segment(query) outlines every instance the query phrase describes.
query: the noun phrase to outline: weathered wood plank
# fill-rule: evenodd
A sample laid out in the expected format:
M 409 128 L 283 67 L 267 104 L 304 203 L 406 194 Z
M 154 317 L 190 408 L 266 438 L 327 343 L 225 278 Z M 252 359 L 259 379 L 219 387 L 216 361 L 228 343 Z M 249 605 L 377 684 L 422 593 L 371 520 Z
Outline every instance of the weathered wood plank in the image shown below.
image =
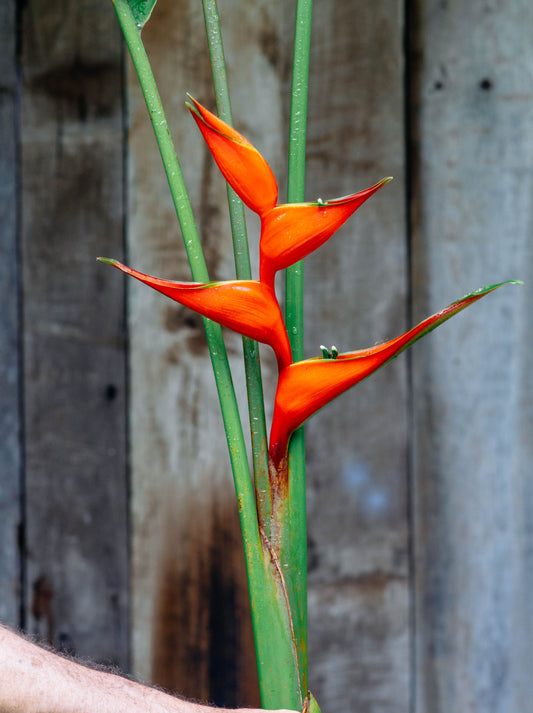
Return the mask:
M 27 613 L 29 630 L 76 654 L 128 666 L 128 593 L 127 486 L 125 456 L 125 408 L 126 398 L 123 287 L 94 259 L 98 254 L 122 253 L 123 205 L 121 70 L 121 38 L 107 1 L 70 3 L 33 0 L 23 7 L 22 197 L 25 413 L 27 513 Z
M 516 713 L 533 710 L 531 590 L 533 585 L 532 408 L 531 353 L 532 284 L 522 288 L 503 289 L 441 329 L 413 351 L 416 434 L 415 446 L 416 660 L 416 711 L 472 711 Z M 416 319 L 475 287 L 508 278 L 530 279 L 533 266 L 531 197 L 533 193 L 533 6 L 523 0 L 505 4 L 492 2 L 448 3 L 430 1 L 413 3 L 413 207 L 413 306 Z
M 133 639 L 134 669 L 141 677 L 188 695 L 227 705 L 253 705 L 258 699 L 247 590 L 234 491 L 214 382 L 200 318 L 142 286 L 130 283 L 132 476 L 133 544 Z M 171 125 L 196 216 L 211 277 L 221 279 L 235 276 L 225 194 L 225 185 L 184 104 L 187 90 L 209 106 L 214 104 L 201 4 L 160 0 L 143 34 Z M 264 2 L 252 4 L 220 3 L 236 121 L 274 162 L 280 154 L 278 127 L 280 123 L 279 78 L 276 60 L 266 50 L 276 43 L 276 4 Z M 129 254 L 131 263 L 144 271 L 177 279 L 191 278 L 161 163 L 135 76 L 130 72 L 128 82 L 131 130 Z M 238 389 L 242 395 L 241 337 L 228 333 L 226 342 L 236 370 Z M 257 220 L 250 239 L 257 257 Z M 257 69 L 263 72 L 263 89 L 255 83 Z M 272 384 L 272 359 L 265 364 Z
M 308 458 L 310 565 L 310 684 L 324 710 L 378 711 L 407 711 L 409 703 L 409 595 L 407 499 L 407 387 L 405 359 L 401 359 L 333 403 L 306 425 Z M 340 351 L 364 348 L 405 331 L 407 271 L 404 181 L 404 146 L 402 56 L 402 3 L 385 0 L 378 2 L 317 2 L 314 7 L 309 116 L 307 200 L 334 198 L 371 185 L 384 176 L 393 175 L 395 180 L 364 205 L 337 235 L 305 262 L 306 355 L 320 354 L 319 344 L 335 344 Z
M 2 178 L 0 189 L 0 272 L 0 321 L 0 621 L 13 625 L 19 624 L 19 590 L 20 568 L 17 533 L 20 523 L 21 434 L 21 422 L 19 388 L 19 325 L 17 276 L 18 270 L 17 226 L 16 147 L 16 132 L 15 111 L 16 103 L 15 2 L 5 2 L 0 5 L 0 174 Z
M 209 601 L 216 589 L 208 579 L 217 566 L 213 542 L 227 537 L 236 544 L 227 462 L 208 362 L 196 318 L 134 284 L 131 294 L 134 644 L 135 668 L 142 676 L 200 697 L 211 697 L 213 688 L 207 652 L 216 632 L 206 632 Z M 311 682 L 326 710 L 339 704 L 348 709 L 383 701 L 383 711 L 408 705 L 408 593 L 406 550 L 406 390 L 404 362 L 332 409 L 310 431 L 311 528 L 313 569 L 311 599 Z M 400 4 L 386 1 L 377 8 L 357 11 L 361 43 L 353 45 L 353 7 L 317 5 L 310 121 L 309 197 L 342 195 L 390 173 L 403 174 Z M 326 247 L 308 269 L 308 352 L 314 353 L 322 341 L 333 341 L 346 350 L 402 331 L 405 325 L 405 237 L 402 181 L 385 196 L 376 198 L 329 251 Z M 211 94 L 201 14 L 198 5 L 160 1 L 144 35 L 174 130 L 213 277 L 231 277 L 232 272 L 223 185 L 182 107 L 184 92 L 191 91 L 209 103 Z M 223 3 L 221 7 L 236 125 L 263 151 L 284 185 L 286 130 L 288 72 L 294 5 Z M 130 261 L 143 270 L 181 279 L 188 275 L 165 182 L 133 76 L 129 78 L 129 103 L 132 111 L 130 192 L 135 208 L 129 231 Z M 225 572 L 240 601 L 244 601 L 244 581 L 240 570 Z M 227 337 L 231 351 L 238 349 L 238 339 Z M 243 661 L 242 649 L 233 648 L 233 658 Z M 324 471 L 328 472 L 327 494 L 322 489 Z M 357 548 L 367 547 L 364 557 L 357 557 Z

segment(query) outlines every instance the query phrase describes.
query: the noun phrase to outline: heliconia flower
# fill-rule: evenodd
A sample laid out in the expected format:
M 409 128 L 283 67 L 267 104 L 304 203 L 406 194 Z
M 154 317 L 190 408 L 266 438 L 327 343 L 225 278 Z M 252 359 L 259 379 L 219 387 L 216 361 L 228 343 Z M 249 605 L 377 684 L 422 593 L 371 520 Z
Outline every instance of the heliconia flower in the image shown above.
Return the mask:
M 404 334 L 390 341 L 368 349 L 330 356 L 326 358 L 320 357 L 290 364 L 280 372 L 276 395 L 269 450 L 272 463 L 276 469 L 286 455 L 290 435 L 312 415 L 343 392 L 358 383 L 393 359 L 419 339 L 460 311 L 506 283 L 499 283 L 478 290 L 453 303 L 440 312 L 426 319 Z
M 204 107 L 192 97 L 188 95 L 193 104 L 187 104 L 220 170 L 228 182 L 243 201 L 249 208 L 261 215 L 276 205 L 278 194 L 277 182 L 267 162 L 255 147 L 239 133 Z
M 260 246 L 260 279 L 268 284 L 273 285 L 276 271 L 287 268 L 302 259 L 326 242 L 341 225 L 372 195 L 392 179 L 387 177 L 368 189 L 345 197 L 323 202 L 278 205 L 264 214 L 262 218 Z
M 107 263 L 128 274 L 183 305 L 192 309 L 204 316 L 243 335 L 271 346 L 275 352 L 280 370 L 287 366 L 291 361 L 291 348 L 279 306 L 273 289 L 256 280 L 241 280 L 201 283 L 185 283 L 159 279 L 129 268 L 116 260 L 99 257 L 100 261 Z

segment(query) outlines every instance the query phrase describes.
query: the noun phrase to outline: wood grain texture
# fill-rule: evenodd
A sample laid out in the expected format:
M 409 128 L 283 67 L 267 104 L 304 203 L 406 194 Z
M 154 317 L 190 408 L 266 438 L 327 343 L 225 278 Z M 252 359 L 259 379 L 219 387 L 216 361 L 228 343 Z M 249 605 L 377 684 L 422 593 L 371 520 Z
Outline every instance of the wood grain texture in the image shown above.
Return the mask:
M 21 518 L 20 505 L 22 448 L 21 435 L 19 352 L 18 261 L 17 230 L 16 141 L 16 93 L 15 2 L 5 2 L 0 5 L 0 174 L 2 178 L 0 188 L 0 314 L 0 621 L 14 625 L 19 624 L 20 594 L 19 586 L 20 568 L 18 545 L 18 535 Z
M 128 599 L 127 485 L 125 462 L 125 356 L 123 287 L 95 259 L 98 254 L 122 253 L 123 203 L 121 72 L 120 35 L 106 2 L 65 3 L 35 0 L 26 4 L 23 11 L 22 205 L 25 413 L 26 448 L 27 602 L 28 629 L 62 648 L 83 656 L 128 666 Z
M 306 261 L 306 357 L 319 353 L 320 343 L 345 351 L 387 340 L 475 287 L 509 278 L 523 278 L 526 286 L 504 288 L 463 313 L 312 419 L 307 426 L 310 590 L 310 685 L 323 709 L 379 713 L 533 713 L 531 592 L 533 588 L 532 354 L 533 10 L 525 0 L 456 3 L 419 0 L 407 4 L 407 96 L 404 81 L 404 4 L 391 0 L 314 0 L 306 199 L 333 198 L 368 186 L 388 174 L 396 178 L 363 206 L 331 241 Z M 190 274 L 160 160 L 136 79 L 128 66 L 125 94 L 119 29 L 109 1 L 30 0 L 21 4 L 21 125 L 16 127 L 15 2 L 0 3 L 0 297 L 0 621 L 16 624 L 22 604 L 30 631 L 71 652 L 128 667 L 130 635 L 134 673 L 148 681 L 227 706 L 257 704 L 257 685 L 240 535 L 226 445 L 201 321 L 196 315 L 137 283 L 127 282 L 130 338 L 125 341 L 124 277 L 93 260 L 99 254 L 122 258 L 124 226 L 129 264 L 162 277 L 187 280 Z M 212 109 L 214 105 L 200 2 L 160 0 L 143 33 L 171 123 L 212 278 L 234 277 L 224 183 L 184 105 L 187 90 Z M 294 1 L 225 0 L 220 6 L 235 123 L 271 163 L 284 196 Z M 21 602 L 17 531 L 23 481 L 26 487 L 24 575 L 28 590 Z M 240 400 L 244 394 L 240 337 L 226 333 Z M 128 530 L 126 414 L 128 407 L 131 439 L 131 534 Z M 267 349 L 262 351 L 267 399 L 273 396 L 276 363 Z M 252 263 L 257 274 L 259 221 L 249 216 Z M 22 144 L 18 194 L 15 168 L 17 130 Z M 126 399 L 125 358 L 129 346 L 131 399 Z M 131 545 L 132 618 L 130 622 L 128 556 Z M 129 176 L 122 170 L 125 139 Z M 15 295 L 20 288 L 20 320 Z
M 533 152 L 533 7 L 527 2 L 413 3 L 412 31 L 413 191 L 413 306 L 415 320 L 475 287 L 511 277 L 526 279 L 526 287 L 502 290 L 452 321 L 413 351 L 416 437 L 414 443 L 415 489 L 416 711 L 529 712 L 533 710 L 533 685 L 529 663 L 533 654 L 533 628 L 530 613 L 533 570 L 533 505 L 531 471 L 532 444 L 531 319 Z
M 401 358 L 318 413 L 306 426 L 309 497 L 310 579 L 310 686 L 324 710 L 406 711 L 409 704 L 409 585 L 407 500 L 407 375 L 405 358 Z M 305 263 L 305 292 L 306 356 L 320 355 L 319 344 L 336 345 L 340 352 L 367 347 L 402 333 L 406 329 L 407 245 L 405 220 L 402 29 L 402 4 L 390 0 L 377 2 L 315 3 L 312 46 L 306 199 L 334 198 L 368 187 L 389 174 L 396 179 L 360 208 L 347 224 Z
M 225 705 L 254 705 L 258 698 L 245 573 L 233 485 L 214 381 L 200 317 L 141 285 L 129 284 L 131 367 L 132 488 L 133 536 L 133 648 L 135 672 L 145 679 L 192 696 Z M 186 91 L 212 108 L 213 95 L 201 5 L 196 2 L 161 0 L 143 34 L 172 129 L 212 279 L 235 277 L 224 182 L 185 106 Z M 275 16 L 280 4 L 262 2 L 241 6 L 235 3 L 222 3 L 220 8 L 236 124 L 263 150 L 276 169 L 282 148 L 278 145 L 281 116 Z M 128 100 L 130 111 L 130 194 L 132 212 L 128 230 L 130 263 L 145 272 L 185 281 L 191 276 L 163 170 L 135 76 L 129 71 Z M 228 332 L 226 341 L 239 394 L 244 395 L 240 337 Z M 251 223 L 250 240 L 257 274 L 258 220 Z M 274 363 L 271 354 L 264 360 L 266 383 L 272 385 Z M 264 79 L 261 87 L 254 81 L 259 71 Z M 230 601 L 235 603 L 236 613 L 230 614 Z
M 240 548 L 231 519 L 217 535 L 215 512 L 231 512 L 231 486 L 210 369 L 197 317 L 137 285 L 130 285 L 130 309 L 132 382 L 134 655 L 136 671 L 144 677 L 206 699 L 212 696 L 212 676 L 207 665 L 214 634 L 208 630 L 209 602 L 215 591 L 208 572 L 217 570 L 211 543 L 223 538 Z M 401 710 L 408 700 L 408 608 L 406 504 L 406 380 L 404 363 L 329 411 L 310 431 L 310 495 L 312 552 L 311 637 L 311 684 L 324 707 L 370 707 L 377 698 L 386 711 Z M 395 334 L 405 328 L 406 245 L 403 197 L 401 18 L 399 4 L 385 1 L 371 11 L 357 5 L 362 44 L 353 45 L 353 11 L 346 5 L 317 4 L 313 56 L 309 136 L 309 197 L 335 197 L 363 187 L 392 172 L 400 179 L 387 196 L 379 196 L 309 266 L 307 296 L 308 354 L 315 353 L 322 340 L 348 350 Z M 182 107 L 184 91 L 191 91 L 202 101 L 212 104 L 201 14 L 197 5 L 160 1 L 144 35 L 174 132 L 213 278 L 233 276 L 223 183 Z M 220 3 L 236 126 L 265 153 L 284 191 L 288 88 L 294 6 L 259 3 Z M 140 270 L 183 280 L 188 274 L 164 178 L 134 77 L 129 76 L 131 197 L 135 210 L 128 230 L 131 261 Z M 225 571 L 241 602 L 246 597 L 242 573 Z M 366 55 L 376 46 L 389 48 L 381 64 Z M 251 220 L 251 241 L 256 256 L 257 221 Z M 228 334 L 230 353 L 238 349 L 238 338 Z M 264 368 L 272 392 L 271 361 Z M 233 657 L 239 666 L 244 654 L 235 647 Z M 227 567 L 237 556 L 228 548 Z M 344 615 L 352 609 L 348 626 Z

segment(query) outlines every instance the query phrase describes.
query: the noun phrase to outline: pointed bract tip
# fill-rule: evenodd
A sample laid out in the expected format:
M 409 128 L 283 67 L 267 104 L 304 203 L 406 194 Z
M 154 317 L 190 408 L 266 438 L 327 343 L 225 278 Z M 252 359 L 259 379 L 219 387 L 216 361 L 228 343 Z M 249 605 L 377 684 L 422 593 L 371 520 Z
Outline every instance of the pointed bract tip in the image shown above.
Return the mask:
M 114 266 L 118 265 L 118 261 L 114 259 L 105 257 L 98 256 L 96 259 L 101 262 Z
M 309 690 L 304 700 L 303 708 L 301 713 L 321 713 L 320 709 L 317 702 L 312 693 Z
M 339 205 L 345 203 L 350 203 L 361 198 L 362 196 L 366 196 L 365 200 L 389 182 L 393 180 L 393 177 L 389 176 L 382 179 L 369 188 L 356 193 L 325 201 L 319 199 L 315 204 L 321 205 L 326 207 L 328 206 Z
M 185 104 L 191 113 L 195 114 L 200 118 L 202 118 L 198 106 L 199 104 L 190 93 L 187 92 L 186 95 L 190 101 L 186 101 Z
M 278 193 L 277 183 L 272 171 L 264 157 L 244 136 L 222 119 L 202 105 L 189 95 L 194 106 L 187 105 L 203 136 L 218 166 L 226 180 L 248 207 L 261 216 L 274 207 L 277 203 Z
M 470 297 L 474 297 L 478 295 L 484 295 L 496 290 L 503 286 L 511 284 L 515 285 L 519 285 L 523 286 L 524 282 L 522 280 L 512 279 L 478 288 L 471 293 L 461 299 L 467 299 Z

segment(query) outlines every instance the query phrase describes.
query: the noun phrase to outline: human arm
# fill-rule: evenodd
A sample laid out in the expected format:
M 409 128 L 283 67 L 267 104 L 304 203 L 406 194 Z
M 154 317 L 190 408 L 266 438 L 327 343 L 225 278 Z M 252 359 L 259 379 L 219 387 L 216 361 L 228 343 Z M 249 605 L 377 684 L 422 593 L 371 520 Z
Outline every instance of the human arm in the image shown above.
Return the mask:
M 214 713 L 212 708 L 172 696 L 161 691 L 104 671 L 92 669 L 44 649 L 5 628 L 0 626 L 0 713 Z M 246 709 L 248 713 L 261 713 L 254 709 Z M 225 709 L 217 709 L 221 713 L 225 713 Z

